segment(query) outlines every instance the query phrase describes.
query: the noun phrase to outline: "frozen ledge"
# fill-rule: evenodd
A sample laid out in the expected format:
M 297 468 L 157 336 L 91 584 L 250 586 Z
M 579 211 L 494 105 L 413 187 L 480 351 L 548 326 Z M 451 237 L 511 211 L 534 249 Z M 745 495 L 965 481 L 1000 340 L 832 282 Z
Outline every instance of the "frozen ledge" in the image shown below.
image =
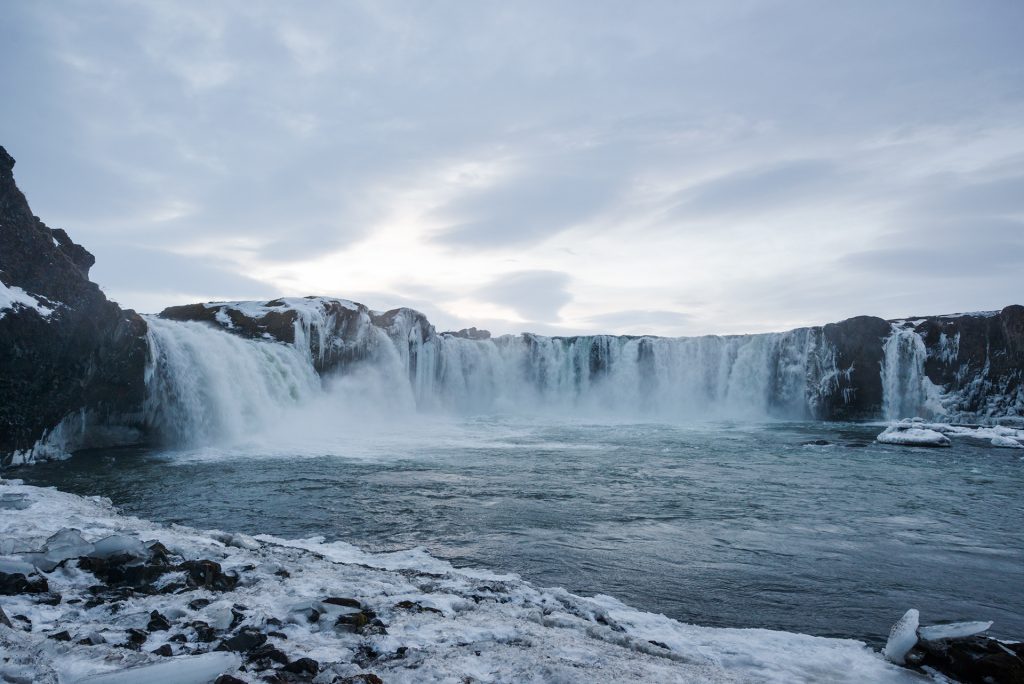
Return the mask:
M 633 609 L 608 596 L 580 597 L 561 589 L 541 589 L 514 576 L 455 568 L 418 550 L 374 555 L 340 542 L 292 541 L 161 525 L 119 514 L 108 502 L 0 479 L 0 594 L 0 653 L 0 679 L 45 682 L 110 681 L 159 681 L 170 664 L 201 682 L 225 674 L 252 683 L 273 675 L 278 681 L 349 682 L 418 682 L 463 681 L 512 682 L 543 681 L 745 682 L 909 682 L 921 680 L 859 642 L 756 629 L 701 628 Z

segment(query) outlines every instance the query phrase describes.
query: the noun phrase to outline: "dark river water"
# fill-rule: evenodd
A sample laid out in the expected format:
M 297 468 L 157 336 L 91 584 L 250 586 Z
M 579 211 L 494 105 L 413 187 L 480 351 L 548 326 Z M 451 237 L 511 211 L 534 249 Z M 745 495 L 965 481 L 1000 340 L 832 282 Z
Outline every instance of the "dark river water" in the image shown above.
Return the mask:
M 7 476 L 82 494 L 107 496 L 125 512 L 158 521 L 295 538 L 321 535 L 378 551 L 421 546 L 451 563 L 517 573 L 543 586 L 563 586 L 578 594 L 609 594 L 642 609 L 702 625 L 773 628 L 829 636 L 851 636 L 877 644 L 907 608 L 918 607 L 924 623 L 992 618 L 994 636 L 1024 638 L 1024 461 L 1020 450 L 995 448 L 970 438 L 955 438 L 952 449 L 925 449 L 875 444 L 879 426 L 811 423 L 669 425 L 576 423 L 480 419 L 383 431 L 375 438 L 338 439 L 327 448 L 251 446 L 181 452 L 138 449 L 84 452 L 65 462 L 21 468 Z M 828 445 L 803 445 L 809 440 L 828 440 Z

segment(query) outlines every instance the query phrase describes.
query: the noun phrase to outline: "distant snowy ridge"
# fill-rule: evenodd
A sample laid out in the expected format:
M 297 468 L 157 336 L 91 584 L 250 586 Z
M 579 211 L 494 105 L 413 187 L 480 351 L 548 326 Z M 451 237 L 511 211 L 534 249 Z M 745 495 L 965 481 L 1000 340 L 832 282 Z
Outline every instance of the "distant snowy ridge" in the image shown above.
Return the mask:
M 159 525 L 118 514 L 108 502 L 0 479 L 0 572 L 21 573 L 28 580 L 47 579 L 49 591 L 62 595 L 22 593 L 4 597 L 3 605 L 10 627 L 0 617 L 0 678 L 38 682 L 74 682 L 95 674 L 172 662 L 183 672 L 222 668 L 245 681 L 258 681 L 281 663 L 249 659 L 244 671 L 236 658 L 204 656 L 232 635 L 247 635 L 232 642 L 231 649 L 252 649 L 239 644 L 249 639 L 277 650 L 286 661 L 315 660 L 322 680 L 373 672 L 389 683 L 462 681 L 513 682 L 587 681 L 602 682 L 920 682 L 919 676 L 891 664 L 860 642 L 757 629 L 721 629 L 692 626 L 630 608 L 609 596 L 580 597 L 561 589 L 541 589 L 514 576 L 454 568 L 419 551 L 372 555 L 341 542 L 291 541 Z M 163 575 L 152 594 L 144 590 L 126 598 L 89 591 L 98 579 L 77 557 L 95 555 L 99 540 L 115 551 L 158 542 L 173 557 L 211 560 L 238 577 L 235 587 L 182 586 L 177 572 Z M 351 629 L 349 603 L 376 615 L 380 624 L 372 629 Z M 124 673 L 144 682 L 157 671 L 142 669 Z

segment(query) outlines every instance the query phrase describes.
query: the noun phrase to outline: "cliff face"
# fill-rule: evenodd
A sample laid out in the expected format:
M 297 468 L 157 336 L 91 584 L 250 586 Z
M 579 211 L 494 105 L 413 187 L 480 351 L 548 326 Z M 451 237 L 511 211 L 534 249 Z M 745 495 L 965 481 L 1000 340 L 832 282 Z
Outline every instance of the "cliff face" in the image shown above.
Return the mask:
M 103 430 L 87 429 L 92 439 L 123 439 L 131 435 L 119 429 L 131 425 L 144 395 L 143 373 L 146 359 L 145 322 L 133 311 L 124 311 L 108 300 L 87 275 L 95 258 L 60 229 L 50 229 L 34 216 L 13 178 L 14 159 L 0 146 L 0 297 L 0 364 L 0 464 L 24 457 L 39 441 L 57 429 L 67 433 L 102 424 Z
M 924 366 L 926 377 L 940 390 L 944 412 L 972 416 L 1024 415 L 1024 306 L 1011 305 L 998 312 L 926 317 L 897 322 L 897 326 L 912 329 L 923 341 L 927 354 Z
M 861 316 L 823 326 L 822 333 L 824 344 L 834 351 L 837 372 L 833 390 L 824 395 L 819 417 L 830 420 L 856 420 L 877 418 L 882 410 L 884 395 L 880 372 L 884 361 L 883 341 L 891 332 L 891 327 L 884 319 L 868 316 Z

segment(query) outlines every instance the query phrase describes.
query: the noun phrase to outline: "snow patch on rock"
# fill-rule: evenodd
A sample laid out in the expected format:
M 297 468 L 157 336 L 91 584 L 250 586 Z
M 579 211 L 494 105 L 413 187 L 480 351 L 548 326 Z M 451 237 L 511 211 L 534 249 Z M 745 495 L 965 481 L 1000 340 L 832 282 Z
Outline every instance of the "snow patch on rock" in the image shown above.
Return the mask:
M 26 309 L 33 309 L 44 318 L 49 318 L 57 307 L 44 298 L 35 296 L 16 286 L 9 286 L 0 281 L 0 318 L 4 317 L 8 311 L 16 312 Z
M 948 437 L 939 432 L 933 430 L 915 427 L 905 427 L 898 424 L 887 428 L 875 438 L 881 443 L 904 446 L 943 447 L 948 447 L 951 443 Z

